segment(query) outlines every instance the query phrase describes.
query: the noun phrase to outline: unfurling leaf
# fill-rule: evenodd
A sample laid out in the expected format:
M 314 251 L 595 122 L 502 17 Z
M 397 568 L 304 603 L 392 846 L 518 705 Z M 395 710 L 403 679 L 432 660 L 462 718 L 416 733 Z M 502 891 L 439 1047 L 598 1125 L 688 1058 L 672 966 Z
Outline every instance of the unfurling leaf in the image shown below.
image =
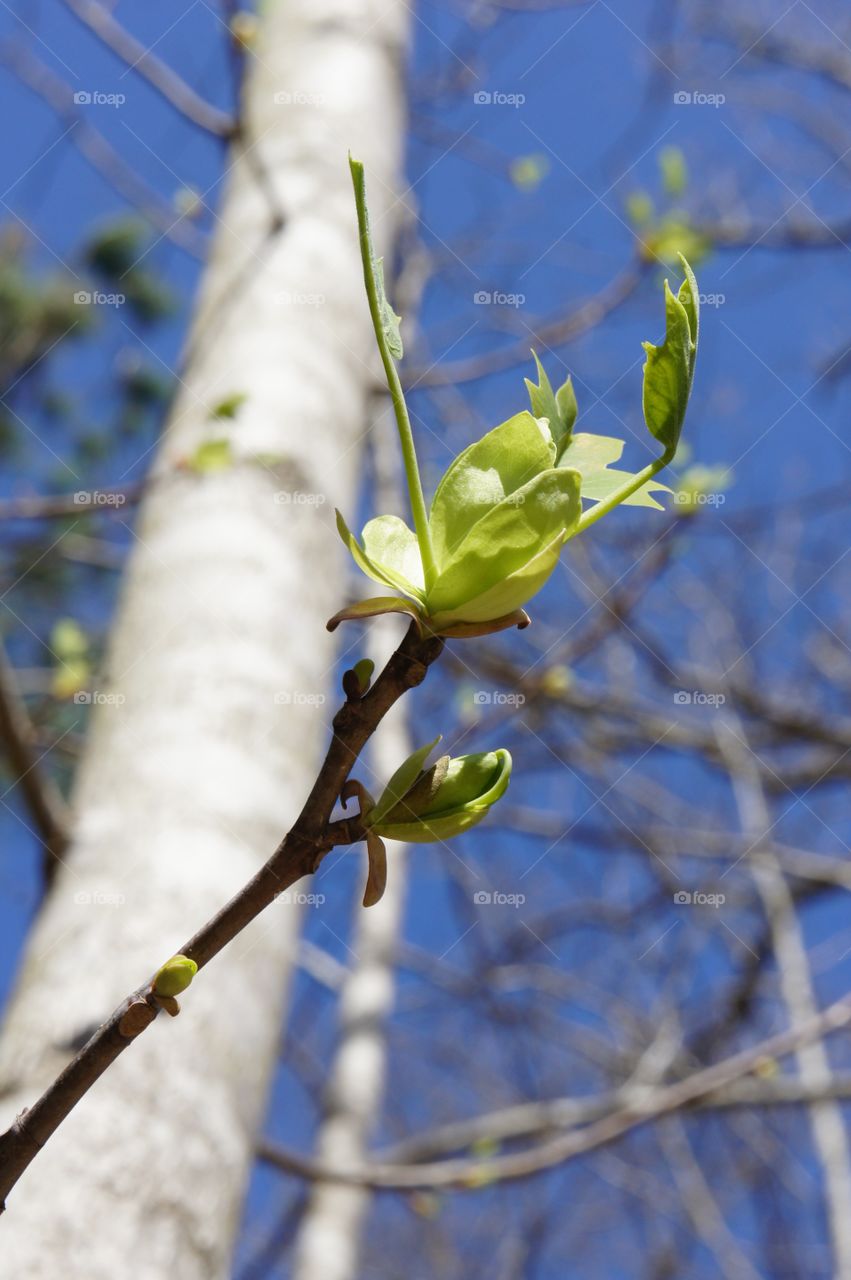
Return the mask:
M 500 750 L 452 758 L 444 756 L 429 770 L 419 773 L 399 799 L 389 807 L 375 808 L 369 816 L 368 827 L 384 837 L 412 843 L 428 843 L 451 838 L 479 823 L 505 791 L 509 783 L 512 765 L 510 753 Z M 427 748 L 422 756 L 423 761 L 431 748 Z
M 665 281 L 666 333 L 664 342 L 657 346 L 648 342 L 643 343 L 647 358 L 644 368 L 643 408 L 646 423 L 651 434 L 663 444 L 666 453 L 672 457 L 677 447 L 691 390 L 699 328 L 699 305 L 697 285 L 692 271 L 685 259 L 681 258 L 686 277 L 676 297 Z
M 382 330 L 387 349 L 394 359 L 401 360 L 404 353 L 400 329 L 401 317 L 395 313 L 387 297 L 384 279 L 383 259 L 376 257 L 366 208 L 364 170 L 363 164 L 349 157 L 349 163 L 353 182 L 358 199 L 363 202 L 364 216 L 362 235 L 366 243 L 367 249 L 364 271 L 370 270 L 377 298 Z M 370 281 L 366 283 L 369 290 Z
M 440 740 L 439 735 L 433 741 L 411 753 L 392 776 L 371 813 L 371 825 L 377 824 L 406 794 L 414 784 L 421 771 L 428 756 Z
M 536 354 L 537 382 L 526 380 L 532 411 L 515 414 L 464 450 L 449 464 L 426 511 L 411 428 L 394 360 L 401 353 L 397 320 L 384 295 L 380 266 L 374 256 L 366 213 L 363 166 L 350 160 L 356 198 L 364 274 L 371 315 L 396 414 L 411 501 L 414 530 L 396 515 L 382 515 L 368 522 L 358 541 L 338 512 L 338 531 L 359 568 L 369 577 L 407 599 L 381 597 L 352 606 L 329 620 L 330 630 L 345 618 L 363 618 L 391 611 L 406 612 L 416 619 L 421 633 L 449 637 L 477 636 L 529 621 L 523 607 L 544 586 L 557 565 L 563 544 L 622 503 L 660 508 L 653 494 L 667 489 L 654 478 L 675 454 L 691 389 L 698 336 L 698 294 L 694 274 L 682 258 L 685 280 L 675 298 L 666 284 L 666 338 L 659 347 L 646 342 L 643 400 L 646 425 L 665 451 L 636 473 L 611 468 L 624 447 L 621 441 L 588 433 L 573 434 L 578 410 L 570 377 L 555 391 Z
M 532 411 L 536 418 L 547 418 L 557 450 L 560 455 L 568 443 L 578 414 L 578 406 L 570 375 L 555 393 L 536 353 L 532 351 L 538 374 L 538 385 L 534 384 L 529 378 L 524 379 L 529 394 Z

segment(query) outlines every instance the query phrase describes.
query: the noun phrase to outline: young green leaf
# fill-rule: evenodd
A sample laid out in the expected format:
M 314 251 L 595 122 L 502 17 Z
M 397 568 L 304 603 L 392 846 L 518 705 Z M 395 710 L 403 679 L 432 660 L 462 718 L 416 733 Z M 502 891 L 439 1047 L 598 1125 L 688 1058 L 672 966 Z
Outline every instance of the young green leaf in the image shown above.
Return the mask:
M 549 421 L 550 429 L 559 454 L 569 441 L 578 412 L 578 407 L 570 376 L 557 392 L 553 392 L 551 383 L 534 349 L 532 353 L 536 364 L 538 375 L 538 385 L 534 384 L 529 378 L 524 379 L 529 395 L 533 414 L 537 418 L 545 418 Z
M 698 334 L 699 316 L 698 294 L 695 279 L 686 261 L 682 259 L 686 279 L 676 297 L 665 281 L 666 333 L 664 342 L 657 346 L 648 342 L 643 343 L 647 358 L 644 368 L 643 404 L 645 420 L 649 431 L 664 446 L 666 454 L 672 458 L 678 443 L 691 389 Z
M 407 792 L 400 803 L 384 812 L 377 821 L 370 815 L 371 826 L 382 836 L 412 843 L 426 843 L 450 839 L 480 822 L 504 793 L 510 782 L 512 761 L 508 750 L 500 750 L 440 760 L 434 768 L 433 777 L 423 777 L 414 790 Z
M 558 563 L 566 536 L 560 531 L 552 540 L 527 562 L 494 585 L 454 606 L 436 610 L 430 620 L 431 625 L 442 634 L 461 637 L 487 634 L 496 628 L 501 630 L 515 625 L 521 628 L 530 621 L 521 608 L 544 586 Z
M 399 767 L 392 776 L 374 807 L 369 813 L 369 825 L 372 827 L 377 825 L 385 815 L 397 805 L 410 790 L 419 777 L 428 756 L 440 740 L 440 734 L 433 741 L 413 752 Z
M 603 501 L 630 479 L 634 473 L 612 468 L 610 464 L 619 460 L 624 449 L 624 442 L 616 438 L 587 433 L 576 433 L 562 455 L 558 465 L 572 467 L 581 473 L 581 493 L 584 500 Z M 670 492 L 669 488 L 660 482 L 651 479 L 637 491 L 623 500 L 623 505 L 633 505 L 664 509 L 652 496 L 653 491 Z
M 367 285 L 374 283 L 383 335 L 389 353 L 397 360 L 401 360 L 404 353 L 400 329 L 401 317 L 395 313 L 387 297 L 384 279 L 383 259 L 376 256 L 374 249 L 366 204 L 364 169 L 362 162 L 350 158 L 349 163 L 356 196 L 363 206 L 362 236 L 365 242 L 366 250 L 364 265 L 365 276 L 371 270 L 372 282 L 367 278 Z
M 369 559 L 397 577 L 399 584 L 407 584 L 400 589 L 416 594 L 424 591 L 424 578 L 421 554 L 415 533 L 396 515 L 384 515 L 371 519 L 362 530 L 362 543 L 366 554 Z
M 544 471 L 484 514 L 454 548 L 428 598 L 429 611 L 434 614 L 454 610 L 523 569 L 557 538 L 563 538 L 578 521 L 581 512 L 579 472 L 564 469 Z M 523 604 L 528 596 L 499 608 L 502 615 Z M 471 622 L 480 619 L 465 610 L 463 616 Z
M 523 411 L 493 429 L 455 458 L 440 481 L 431 506 L 430 523 L 431 539 L 439 565 L 448 559 L 478 519 L 554 463 L 555 447 L 537 420 L 527 411 Z
M 336 515 L 337 528 L 342 540 L 349 550 L 358 567 L 369 577 L 381 584 L 400 591 L 421 603 L 423 602 L 422 591 L 410 582 L 391 565 L 387 565 L 373 558 L 351 533 L 341 513 L 337 510 Z M 383 527 L 381 533 L 376 529 L 370 529 L 370 545 L 386 548 L 390 546 L 391 538 L 388 530 Z M 382 522 L 393 522 L 404 529 L 404 523 L 397 517 L 388 516 L 377 518 L 368 524 L 367 529 Z M 392 556 L 401 556 L 404 546 L 401 535 L 395 544 L 395 548 L 388 553 Z

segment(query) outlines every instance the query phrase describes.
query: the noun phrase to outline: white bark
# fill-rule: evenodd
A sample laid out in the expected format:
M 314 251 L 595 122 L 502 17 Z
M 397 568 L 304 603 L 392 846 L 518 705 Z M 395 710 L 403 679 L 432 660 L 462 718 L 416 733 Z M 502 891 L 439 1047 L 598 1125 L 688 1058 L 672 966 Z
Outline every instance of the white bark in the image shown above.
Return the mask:
M 333 649 L 323 623 L 344 601 L 344 557 L 333 530 L 333 505 L 353 511 L 367 388 L 376 368 L 363 291 L 346 154 L 348 147 L 367 163 L 376 234 L 385 242 L 393 224 L 393 187 L 399 163 L 403 112 L 400 66 L 409 10 L 400 0 L 268 0 L 247 89 L 247 140 L 254 162 L 235 156 L 178 401 L 154 467 L 155 481 L 143 506 L 103 687 L 125 701 L 96 707 L 74 797 L 76 828 L 71 850 L 31 937 L 0 1046 L 3 1126 L 47 1085 L 70 1056 L 65 1045 L 146 977 L 265 860 L 298 810 L 315 771 L 327 729 Z M 244 1185 L 278 1043 L 280 1015 L 298 922 L 297 911 L 281 902 L 200 974 L 177 1022 L 162 1017 L 108 1072 L 57 1133 L 12 1193 L 2 1225 L 2 1274 L 30 1279 L 208 1279 L 226 1276 Z M 203 440 L 230 435 L 236 465 L 222 473 L 199 475 L 180 465 Z M 270 235 L 268 193 L 256 178 L 260 161 L 287 219 L 284 232 Z M 248 395 L 234 422 L 213 422 L 210 409 L 236 391 Z M 292 497 L 321 494 L 323 506 Z
M 779 859 L 767 843 L 773 827 L 755 761 L 739 719 L 729 715 L 719 723 L 718 743 L 728 762 L 733 789 L 744 833 L 750 838 L 749 856 L 755 885 L 769 925 L 781 992 L 791 1026 L 811 1018 L 819 1008 L 803 931 L 794 899 Z M 823 1091 L 826 1099 L 812 1102 L 808 1108 L 815 1150 L 822 1167 L 826 1214 L 832 1243 L 835 1280 L 851 1280 L 851 1157 L 843 1112 L 839 1102 L 829 1098 L 833 1073 L 826 1045 L 822 1039 L 800 1046 L 795 1055 L 800 1081 L 816 1093 Z

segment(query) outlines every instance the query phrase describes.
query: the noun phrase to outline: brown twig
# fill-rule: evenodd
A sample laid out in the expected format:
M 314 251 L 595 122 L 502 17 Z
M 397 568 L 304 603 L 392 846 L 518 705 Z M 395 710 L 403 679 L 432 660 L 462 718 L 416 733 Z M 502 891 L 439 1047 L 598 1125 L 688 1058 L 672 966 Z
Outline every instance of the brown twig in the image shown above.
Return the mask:
M 421 637 L 414 623 L 376 681 L 362 699 L 346 701 L 334 718 L 332 739 L 316 781 L 295 824 L 260 871 L 182 947 L 181 952 L 202 968 L 283 891 L 302 877 L 314 873 L 326 852 L 349 836 L 359 839 L 357 822 L 329 824 L 331 814 L 356 759 L 386 713 L 404 692 L 420 684 L 444 647 L 441 638 Z M 21 1114 L 0 1138 L 0 1207 L 5 1208 L 5 1197 L 71 1110 L 138 1034 L 153 1020 L 142 1006 L 152 1011 L 151 978 L 122 1002 L 33 1106 Z M 132 1007 L 143 1014 L 134 1026 L 126 1016 Z
M 7 657 L 4 646 L 0 642 L 0 741 L 11 766 L 16 786 L 20 788 L 38 829 L 45 851 L 44 868 L 48 882 L 68 844 L 69 817 L 64 799 L 50 776 L 42 770 L 36 743 L 36 732 L 18 688 L 13 668 Z

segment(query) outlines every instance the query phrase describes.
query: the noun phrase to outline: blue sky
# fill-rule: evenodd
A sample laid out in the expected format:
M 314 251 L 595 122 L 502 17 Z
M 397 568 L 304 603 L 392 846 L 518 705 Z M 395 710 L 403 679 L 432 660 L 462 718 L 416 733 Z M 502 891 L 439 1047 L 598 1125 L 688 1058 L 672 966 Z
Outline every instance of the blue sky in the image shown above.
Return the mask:
M 488 11 L 472 34 L 452 5 L 422 3 L 413 22 L 411 123 L 407 155 L 408 201 L 439 267 L 423 298 L 419 334 L 409 339 L 414 364 L 426 368 L 527 341 L 540 323 L 598 294 L 630 266 L 636 241 L 627 201 L 640 190 L 664 206 L 658 158 L 664 148 L 680 148 L 690 177 L 678 204 L 705 221 L 752 218 L 772 236 L 785 215 L 824 229 L 846 209 L 848 169 L 801 121 L 801 102 L 824 123 L 847 131 L 851 105 L 833 89 L 789 75 L 778 107 L 776 71 L 739 59 L 723 41 L 687 41 L 678 25 L 660 43 L 657 24 L 667 8 L 645 0 L 600 1 L 532 14 Z M 825 247 L 809 250 L 738 246 L 713 252 L 697 265 L 704 306 L 701 358 L 687 437 L 693 461 L 732 468 L 733 484 L 708 522 L 769 505 L 805 550 L 794 576 L 745 535 L 735 543 L 711 530 L 685 543 L 682 557 L 752 591 L 757 623 L 783 619 L 754 661 L 782 676 L 815 612 L 834 615 L 845 577 L 819 578 L 847 541 L 847 522 L 796 516 L 795 500 L 848 480 L 847 386 L 820 376 L 849 341 L 849 247 L 825 231 Z M 165 202 L 190 187 L 215 211 L 224 175 L 224 149 L 180 120 L 161 99 L 94 42 L 55 0 L 3 7 L 0 35 L 28 48 L 78 93 L 119 96 L 123 102 L 83 104 L 82 113 Z M 54 113 L 6 70 L 0 79 L 6 127 L 0 136 L 0 219 L 26 228 L 36 271 L 83 277 L 78 253 L 92 226 L 126 210 L 126 204 L 81 159 Z M 662 336 L 661 266 L 652 265 L 624 306 L 576 341 L 538 350 L 553 379 L 573 374 L 585 429 L 622 436 L 636 468 L 648 455 L 641 413 L 641 341 Z M 177 368 L 200 265 L 155 235 L 149 263 L 166 277 L 178 303 L 174 316 L 148 333 L 128 329 L 119 314 L 105 316 L 98 339 L 68 346 L 52 364 L 53 379 L 78 397 L 81 413 L 108 422 L 114 362 L 134 350 L 163 372 Z M 475 433 L 525 405 L 523 377 L 530 365 L 460 384 L 457 402 L 421 384 L 410 394 L 427 475 L 434 476 Z M 205 2 L 182 6 L 151 0 L 142 9 L 118 4 L 140 38 L 177 67 L 210 100 L 228 109 L 232 92 L 219 17 Z M 0 992 L 5 994 L 37 895 L 37 854 L 16 797 L 6 794 L 0 818 Z M 408 933 L 411 942 L 439 952 L 456 938 L 463 911 L 454 912 L 438 860 L 415 862 Z M 24 448 L 24 474 L 6 473 L 2 493 L 76 488 L 73 473 L 62 474 L 63 440 L 51 438 L 51 452 L 33 438 Z M 333 872 L 333 903 L 310 935 L 342 959 L 360 866 L 344 860 Z M 270 1131 L 307 1144 L 314 1117 L 294 1094 L 293 1077 L 282 1071 L 270 1110 Z M 519 768 L 517 803 L 564 804 L 564 779 Z M 571 858 L 548 871 L 547 891 L 594 891 L 597 864 Z M 260 1172 L 248 1203 L 247 1240 L 262 1228 L 281 1184 Z M 512 876 L 535 855 L 535 843 L 516 835 L 496 852 L 502 875 Z M 827 5 L 793 6 L 789 31 L 815 27 L 832 15 Z M 541 180 L 527 191 L 511 180 L 509 165 L 533 157 Z M 840 928 L 841 903 L 807 916 L 813 935 Z M 111 584 L 86 601 L 91 615 L 105 625 L 115 595 Z M 143 474 L 136 447 L 127 447 L 128 477 L 115 476 L 113 463 L 96 479 L 105 484 Z M 422 700 L 424 722 L 437 724 L 447 691 L 443 685 Z M 325 1055 L 333 1046 L 334 1022 L 326 1001 L 315 1047 Z M 402 978 L 399 1025 L 418 1004 L 416 981 Z M 302 976 L 295 993 L 296 1028 L 317 993 Z M 839 993 L 851 971 L 846 963 L 824 975 L 823 996 Z M 725 963 L 720 951 L 689 978 L 710 985 Z M 668 980 L 676 951 L 648 977 L 647 1000 Z M 492 840 L 470 837 L 473 862 L 493 853 Z M 594 798 L 575 781 L 569 803 L 579 810 Z M 601 983 L 617 984 L 616 964 L 600 957 Z M 806 827 L 811 819 L 790 801 L 785 821 Z M 512 298 L 502 307 L 475 301 L 482 292 Z M 580 940 L 557 957 L 568 966 L 586 944 Z M 20 652 L 36 663 L 39 649 L 26 639 Z M 682 790 L 702 784 L 686 772 L 678 776 Z M 481 725 L 482 745 L 502 729 Z M 199 225 L 214 228 L 215 212 L 205 212 Z M 680 34 L 676 60 L 665 46 Z M 35 629 L 50 625 L 47 609 Z

